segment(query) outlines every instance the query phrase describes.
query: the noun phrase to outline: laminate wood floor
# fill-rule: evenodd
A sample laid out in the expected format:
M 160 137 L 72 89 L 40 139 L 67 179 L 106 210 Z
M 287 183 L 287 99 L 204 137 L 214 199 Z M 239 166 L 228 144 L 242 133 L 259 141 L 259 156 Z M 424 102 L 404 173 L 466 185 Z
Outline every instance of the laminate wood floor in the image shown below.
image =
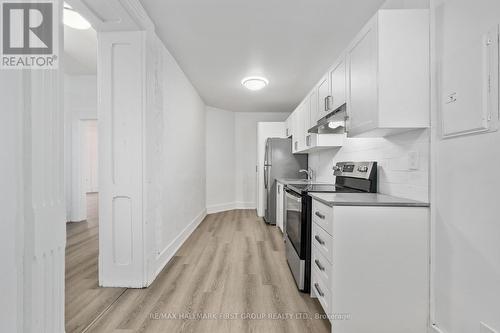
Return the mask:
M 66 265 L 65 290 L 65 324 L 67 333 L 76 332 L 81 332 L 108 307 L 127 289 L 125 288 L 98 288 L 98 193 L 89 193 L 87 196 L 87 218 L 86 222 L 67 223 Z
M 149 288 L 143 289 L 97 288 L 97 249 L 95 225 L 72 235 L 68 232 L 68 242 L 79 234 L 94 235 L 94 240 L 88 242 L 96 248 L 91 251 L 86 247 L 84 252 L 95 254 L 95 260 L 86 255 L 78 256 L 74 247 L 72 257 L 67 259 L 67 264 L 74 265 L 72 270 L 67 265 L 70 276 L 66 278 L 67 286 L 67 332 L 118 332 L 242 332 L 330 332 L 330 325 L 327 320 L 315 318 L 323 313 L 318 301 L 298 291 L 286 262 L 281 232 L 275 227 L 266 225 L 252 210 L 237 210 L 209 215 L 187 240 Z M 80 259 L 80 269 L 71 261 Z M 68 298 L 69 293 L 75 297 L 71 302 Z M 83 299 L 79 307 L 77 299 Z

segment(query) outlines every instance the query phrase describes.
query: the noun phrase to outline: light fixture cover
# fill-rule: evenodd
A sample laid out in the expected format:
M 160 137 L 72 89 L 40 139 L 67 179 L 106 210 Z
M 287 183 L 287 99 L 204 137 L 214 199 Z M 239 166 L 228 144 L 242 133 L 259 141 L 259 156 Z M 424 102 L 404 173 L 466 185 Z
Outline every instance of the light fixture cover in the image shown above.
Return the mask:
M 255 91 L 260 90 L 266 86 L 267 86 L 269 82 L 266 78 L 262 77 L 253 76 L 251 77 L 247 77 L 245 78 L 241 81 L 242 85 L 246 87 L 247 89 Z
M 82 16 L 77 12 L 72 9 L 69 5 L 65 4 L 64 8 L 63 19 L 64 24 L 72 28 L 80 30 L 86 30 L 90 28 L 91 26 L 89 22 Z

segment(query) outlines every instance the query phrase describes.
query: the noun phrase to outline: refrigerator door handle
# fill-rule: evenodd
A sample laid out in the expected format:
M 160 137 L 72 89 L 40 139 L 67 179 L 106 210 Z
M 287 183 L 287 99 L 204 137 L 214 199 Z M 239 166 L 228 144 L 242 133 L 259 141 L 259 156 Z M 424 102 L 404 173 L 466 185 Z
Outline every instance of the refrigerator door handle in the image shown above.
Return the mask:
M 264 166 L 264 181 L 265 189 L 268 189 L 268 166 Z

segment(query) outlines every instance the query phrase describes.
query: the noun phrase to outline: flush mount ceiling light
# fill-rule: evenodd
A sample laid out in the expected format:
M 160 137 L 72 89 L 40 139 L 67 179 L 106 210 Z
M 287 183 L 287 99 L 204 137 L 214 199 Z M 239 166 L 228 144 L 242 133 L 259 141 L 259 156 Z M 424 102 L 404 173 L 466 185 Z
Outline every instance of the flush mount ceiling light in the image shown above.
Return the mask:
M 64 9 L 63 20 L 64 24 L 72 28 L 80 30 L 86 30 L 90 28 L 91 27 L 90 23 L 77 12 L 69 5 L 65 3 L 64 4 Z
M 241 82 L 243 86 L 244 86 L 248 89 L 254 91 L 260 90 L 266 86 L 267 86 L 269 82 L 266 78 L 262 77 L 258 77 L 254 76 L 255 77 L 248 77 L 244 78 Z

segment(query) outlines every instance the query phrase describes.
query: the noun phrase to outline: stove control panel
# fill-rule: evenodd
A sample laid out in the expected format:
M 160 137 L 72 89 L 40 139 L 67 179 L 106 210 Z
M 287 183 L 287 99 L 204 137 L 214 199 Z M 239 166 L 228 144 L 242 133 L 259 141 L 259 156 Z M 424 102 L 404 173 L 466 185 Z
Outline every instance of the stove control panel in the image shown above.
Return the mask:
M 368 170 L 368 166 L 364 165 L 363 166 L 359 166 L 357 169 L 359 173 L 360 172 L 366 173 Z
M 377 172 L 377 162 L 338 162 L 333 168 L 335 176 L 339 176 L 357 178 L 368 179 L 374 175 L 372 174 Z

